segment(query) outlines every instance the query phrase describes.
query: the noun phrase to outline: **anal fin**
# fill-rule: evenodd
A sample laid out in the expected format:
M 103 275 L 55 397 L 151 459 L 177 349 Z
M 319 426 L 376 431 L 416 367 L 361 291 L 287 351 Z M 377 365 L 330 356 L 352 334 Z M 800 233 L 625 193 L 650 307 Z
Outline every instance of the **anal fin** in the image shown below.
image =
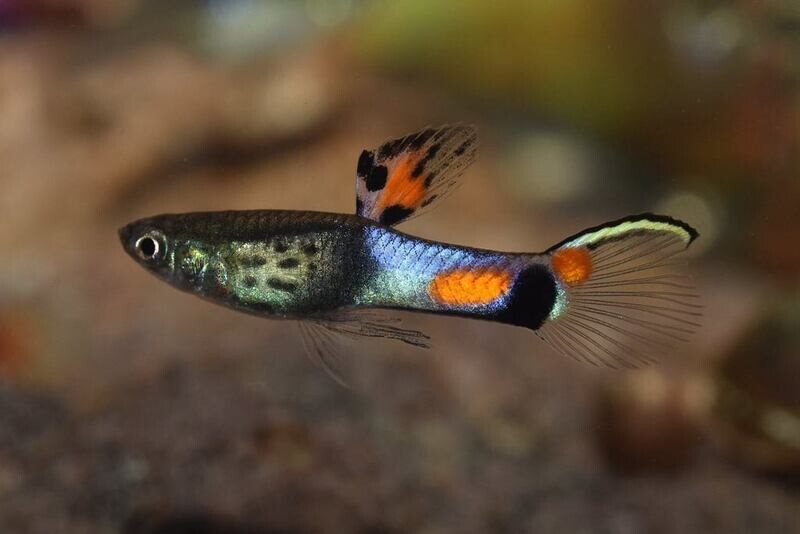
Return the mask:
M 399 327 L 401 320 L 377 311 L 364 311 L 340 312 L 325 316 L 312 318 L 299 322 L 304 348 L 311 359 L 320 366 L 337 382 L 346 387 L 350 387 L 344 375 L 350 374 L 343 367 L 341 336 L 353 339 L 364 337 L 393 339 L 417 347 L 430 348 L 430 337 L 421 331 Z

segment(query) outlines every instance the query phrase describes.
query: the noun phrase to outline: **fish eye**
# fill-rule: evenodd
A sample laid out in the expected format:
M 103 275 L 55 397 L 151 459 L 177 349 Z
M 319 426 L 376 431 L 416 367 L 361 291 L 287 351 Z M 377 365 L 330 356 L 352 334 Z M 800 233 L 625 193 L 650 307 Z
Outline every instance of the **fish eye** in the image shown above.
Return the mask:
M 134 248 L 138 256 L 143 260 L 152 260 L 157 258 L 163 250 L 163 236 L 155 233 L 150 233 L 142 236 L 137 239 L 134 245 Z

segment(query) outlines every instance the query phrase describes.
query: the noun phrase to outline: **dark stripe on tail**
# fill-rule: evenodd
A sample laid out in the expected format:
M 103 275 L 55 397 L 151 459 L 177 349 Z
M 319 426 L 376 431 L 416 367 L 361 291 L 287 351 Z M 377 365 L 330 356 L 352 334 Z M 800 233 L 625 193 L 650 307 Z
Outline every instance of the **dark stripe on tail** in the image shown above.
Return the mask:
M 665 223 L 670 224 L 683 229 L 689 234 L 690 238 L 687 246 L 693 242 L 700 234 L 691 226 L 684 222 L 669 216 L 661 215 L 647 212 L 641 214 L 628 216 L 588 228 L 564 239 L 546 250 L 545 253 L 549 253 L 582 236 L 607 228 L 617 226 L 623 223 L 628 222 L 648 221 Z

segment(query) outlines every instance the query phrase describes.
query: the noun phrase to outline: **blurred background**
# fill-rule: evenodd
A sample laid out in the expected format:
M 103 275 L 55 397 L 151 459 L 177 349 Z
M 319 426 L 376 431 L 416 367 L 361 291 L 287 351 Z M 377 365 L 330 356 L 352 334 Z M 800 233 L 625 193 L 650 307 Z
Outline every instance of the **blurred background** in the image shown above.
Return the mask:
M 800 532 L 800 18 L 800 4 L 791 0 L 497 0 L 387 1 L 123 0 L 0 0 L 0 531 L 12 533 L 201 533 Z M 455 318 L 405 316 L 405 322 L 434 336 L 429 352 L 378 340 L 346 344 L 350 389 L 343 388 L 306 357 L 295 325 L 244 316 L 179 293 L 146 273 L 123 254 L 115 230 L 131 220 L 156 213 L 220 209 L 280 208 L 352 212 L 356 159 L 361 150 L 430 124 L 474 122 L 482 135 L 479 160 L 463 177 L 463 186 L 436 210 L 403 226 L 404 231 L 438 240 L 502 250 L 539 251 L 585 227 L 644 210 L 671 214 L 697 227 L 702 235 L 691 251 L 694 276 L 706 307 L 702 330 L 670 359 L 636 372 L 608 371 L 564 359 L 526 330 Z

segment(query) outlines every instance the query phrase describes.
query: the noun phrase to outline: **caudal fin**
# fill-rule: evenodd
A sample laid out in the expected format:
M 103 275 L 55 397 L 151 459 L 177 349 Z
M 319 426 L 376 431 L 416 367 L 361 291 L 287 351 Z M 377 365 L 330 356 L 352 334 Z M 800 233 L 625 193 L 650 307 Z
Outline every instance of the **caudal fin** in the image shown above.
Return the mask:
M 551 269 L 556 281 L 556 299 L 548 317 L 537 331 L 538 335 L 558 351 L 577 360 L 613 367 L 635 367 L 649 363 L 672 350 L 677 342 L 684 341 L 698 326 L 702 307 L 685 269 L 685 261 L 678 257 L 698 236 L 697 231 L 687 224 L 669 217 L 643 213 L 588 229 L 561 242 L 548 250 Z

